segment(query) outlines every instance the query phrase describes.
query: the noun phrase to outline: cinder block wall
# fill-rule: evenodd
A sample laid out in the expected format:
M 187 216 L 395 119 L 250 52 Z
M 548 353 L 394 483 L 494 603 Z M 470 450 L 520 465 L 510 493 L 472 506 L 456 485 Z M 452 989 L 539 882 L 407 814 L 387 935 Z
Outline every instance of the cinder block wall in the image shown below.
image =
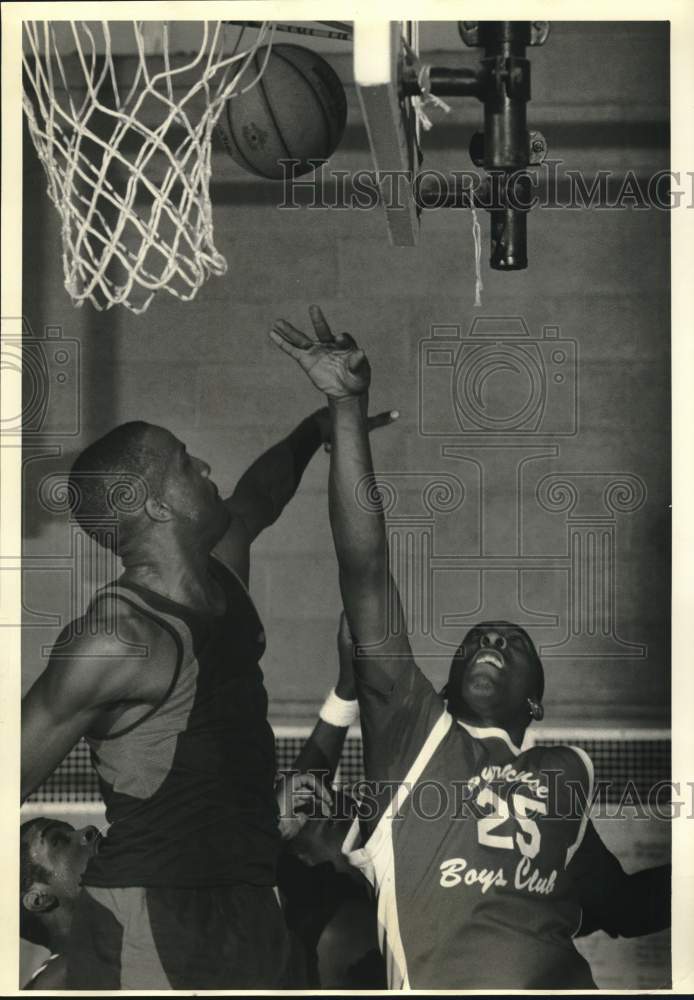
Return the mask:
M 664 724 L 668 713 L 668 412 L 669 261 L 667 213 L 652 210 L 534 210 L 528 222 L 530 269 L 506 275 L 484 270 L 483 308 L 473 309 L 473 252 L 469 212 L 442 210 L 425 213 L 419 247 L 390 249 L 380 211 L 278 210 L 278 188 L 244 174 L 219 148 L 214 157 L 215 235 L 229 266 L 228 275 L 210 280 L 190 305 L 160 294 L 144 316 L 72 308 L 63 289 L 57 216 L 47 198 L 42 170 L 29 143 L 25 144 L 25 316 L 36 333 L 51 324 L 80 344 L 81 421 L 77 437 L 36 436 L 26 449 L 25 553 L 36 558 L 25 578 L 26 623 L 23 676 L 27 686 L 44 667 L 46 649 L 70 611 L 70 529 L 65 515 L 48 516 L 35 499 L 36 484 L 49 472 L 66 468 L 73 451 L 118 422 L 139 418 L 166 425 L 211 465 L 219 486 L 229 490 L 250 461 L 321 402 L 298 370 L 268 342 L 267 330 L 276 315 L 305 324 L 307 303 L 319 302 L 337 329 L 351 329 L 368 350 L 374 371 L 373 409 L 398 407 L 402 419 L 373 439 L 377 467 L 388 473 L 455 474 L 465 487 L 465 501 L 456 512 L 435 517 L 435 553 L 458 558 L 450 573 L 435 578 L 434 614 L 474 611 L 485 595 L 462 557 L 482 554 L 481 516 L 488 524 L 487 552 L 567 555 L 567 513 L 541 511 L 534 500 L 539 481 L 550 473 L 629 473 L 644 482 L 647 493 L 639 510 L 615 517 L 616 630 L 621 640 L 647 647 L 645 657 L 622 647 L 623 658 L 547 655 L 547 718 L 553 722 Z M 496 452 L 486 454 L 487 492 L 479 502 L 479 472 L 468 462 L 441 456 L 443 441 L 419 434 L 419 349 L 433 325 L 459 325 L 464 333 L 476 315 L 524 317 L 533 338 L 548 324 L 578 343 L 579 433 L 553 442 L 557 450 L 524 465 L 520 481 L 504 474 Z M 534 92 L 528 119 L 547 136 L 552 157 L 592 176 L 601 168 L 645 177 L 667 166 L 667 30 L 662 24 L 556 24 L 545 48 L 531 50 Z M 308 720 L 335 676 L 335 634 L 340 604 L 327 515 L 327 456 L 314 458 L 294 503 L 255 546 L 251 589 L 267 626 L 268 650 L 263 664 L 275 720 Z M 567 575 L 554 568 L 522 575 L 520 597 L 539 643 L 559 643 L 566 632 Z M 468 136 L 482 115 L 479 106 L 452 101 L 455 110 L 425 138 L 426 165 L 438 169 L 466 169 Z M 329 56 L 347 85 L 350 111 L 346 139 L 331 166 L 351 170 L 371 166 L 346 54 Z M 459 45 L 454 25 L 435 25 L 423 32 L 432 62 L 473 65 L 476 57 Z M 486 595 L 498 592 L 500 614 L 519 578 L 512 573 L 487 582 Z M 419 501 L 419 484 L 406 476 L 401 485 L 408 514 Z M 422 664 L 440 684 L 447 673 L 444 659 L 423 657 Z M 448 643 L 464 629 L 455 623 L 440 626 Z M 84 572 L 96 582 L 105 569 L 90 563 Z M 485 259 L 488 253 L 488 219 L 482 218 Z M 492 534 L 515 523 L 506 539 Z M 416 634 L 423 655 L 432 647 Z

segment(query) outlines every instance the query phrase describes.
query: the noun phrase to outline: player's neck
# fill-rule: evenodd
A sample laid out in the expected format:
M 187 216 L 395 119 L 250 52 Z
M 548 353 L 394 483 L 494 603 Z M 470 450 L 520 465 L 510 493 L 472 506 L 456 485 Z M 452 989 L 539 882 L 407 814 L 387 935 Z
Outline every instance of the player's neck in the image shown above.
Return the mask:
M 68 910 L 65 902 L 62 902 L 60 906 L 54 911 L 49 920 L 47 926 L 49 937 L 48 947 L 51 954 L 59 954 L 65 951 L 67 944 L 72 922 L 72 908 Z
M 123 559 L 124 569 L 123 582 L 135 584 L 155 592 L 181 605 L 200 610 L 213 610 L 219 599 L 219 584 L 211 577 L 209 568 L 210 554 L 204 547 L 180 546 L 173 541 L 170 545 L 142 546 L 138 552 L 133 552 Z

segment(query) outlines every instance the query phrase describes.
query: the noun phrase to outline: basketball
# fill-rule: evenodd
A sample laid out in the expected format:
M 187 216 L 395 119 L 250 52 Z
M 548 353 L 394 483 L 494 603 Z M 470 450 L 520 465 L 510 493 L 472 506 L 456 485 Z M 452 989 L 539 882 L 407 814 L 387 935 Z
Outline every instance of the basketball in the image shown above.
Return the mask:
M 314 51 L 295 44 L 273 45 L 263 75 L 256 86 L 229 99 L 220 120 L 220 135 L 230 156 L 247 171 L 268 179 L 282 179 L 286 175 L 282 160 L 299 160 L 292 171 L 296 177 L 316 169 L 308 160 L 328 160 L 339 144 L 345 128 L 347 107 L 344 89 L 338 76 L 329 64 Z M 249 83 L 261 70 L 267 55 L 267 47 L 258 50 L 244 75 Z

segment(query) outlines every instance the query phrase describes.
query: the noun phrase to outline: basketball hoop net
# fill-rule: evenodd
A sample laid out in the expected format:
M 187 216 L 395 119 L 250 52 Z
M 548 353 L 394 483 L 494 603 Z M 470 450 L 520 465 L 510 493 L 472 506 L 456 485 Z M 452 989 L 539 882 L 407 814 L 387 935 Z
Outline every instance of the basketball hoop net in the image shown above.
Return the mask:
M 227 263 L 215 246 L 209 192 L 212 132 L 226 99 L 246 91 L 260 79 L 270 52 L 273 30 L 269 22 L 262 23 L 247 47 L 241 47 L 242 30 L 230 51 L 222 22 L 200 22 L 200 47 L 194 55 L 175 56 L 170 52 L 168 24 L 159 22 L 153 45 L 152 22 L 124 22 L 132 33 L 131 56 L 126 59 L 114 57 L 110 22 L 25 22 L 23 103 L 34 145 L 46 172 L 49 195 L 62 219 L 62 255 L 65 285 L 76 307 L 88 300 L 100 311 L 121 304 L 135 313 L 144 313 L 156 291 L 163 289 L 182 300 L 191 300 L 210 274 L 225 274 Z M 245 73 L 259 46 L 268 46 L 261 69 Z M 123 82 L 124 64 L 128 63 L 127 82 Z M 65 33 L 71 54 L 65 55 Z

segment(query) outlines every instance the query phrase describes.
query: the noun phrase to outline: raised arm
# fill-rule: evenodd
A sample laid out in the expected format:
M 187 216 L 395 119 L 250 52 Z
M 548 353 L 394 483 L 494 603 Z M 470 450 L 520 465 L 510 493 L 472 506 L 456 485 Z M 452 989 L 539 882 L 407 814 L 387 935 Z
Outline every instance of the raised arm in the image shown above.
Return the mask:
M 234 516 L 242 520 L 248 538 L 252 541 L 260 532 L 274 523 L 297 490 L 305 470 L 313 456 L 327 436 L 325 415 L 317 411 L 306 418 L 287 436 L 259 456 L 244 473 L 239 480 L 232 494 L 225 502 Z
M 247 582 L 250 546 L 257 536 L 276 521 L 297 490 L 309 462 L 321 444 L 329 448 L 331 428 L 328 409 L 324 407 L 309 415 L 288 435 L 261 455 L 252 464 L 240 478 L 232 495 L 224 501 L 232 516 L 229 529 L 216 548 L 215 553 Z M 384 426 L 392 420 L 388 412 L 371 417 L 368 429 Z
M 324 704 L 318 721 L 294 762 L 294 768 L 299 771 L 320 773 L 327 785 L 332 784 L 350 724 L 356 721 L 356 693 L 353 666 L 353 643 L 344 612 L 340 618 L 337 643 L 338 647 L 339 675 L 335 687 Z
M 445 710 L 441 700 L 414 663 L 399 595 L 390 573 L 384 518 L 376 486 L 368 434 L 367 412 L 370 369 L 365 356 L 347 333 L 333 337 L 320 310 L 315 306 L 309 311 L 317 340 L 313 340 L 284 320 L 276 322 L 271 335 L 273 341 L 298 362 L 317 388 L 327 394 L 332 423 L 332 444 L 329 483 L 330 518 L 338 561 L 343 604 L 356 646 L 355 672 L 362 725 L 366 776 L 371 780 L 403 780 L 426 737 Z
M 327 421 L 316 413 L 307 417 L 286 437 L 259 456 L 240 478 L 233 493 L 224 501 L 231 515 L 229 529 L 215 548 L 215 554 L 230 567 L 247 583 L 249 575 L 250 545 L 260 533 L 275 522 L 298 488 L 305 469 L 327 434 Z
M 271 334 L 273 341 L 299 363 L 316 387 L 327 395 L 332 429 L 332 443 L 329 482 L 329 501 L 330 517 L 339 569 L 343 604 L 353 636 L 360 647 L 378 647 L 380 653 L 411 656 L 399 596 L 390 575 L 383 513 L 375 487 L 373 465 L 368 432 L 368 391 L 371 375 L 367 358 L 347 333 L 334 338 L 319 308 L 312 305 L 310 313 L 317 339 L 313 341 L 286 321 L 278 320 Z M 391 618 L 387 615 L 391 603 Z

